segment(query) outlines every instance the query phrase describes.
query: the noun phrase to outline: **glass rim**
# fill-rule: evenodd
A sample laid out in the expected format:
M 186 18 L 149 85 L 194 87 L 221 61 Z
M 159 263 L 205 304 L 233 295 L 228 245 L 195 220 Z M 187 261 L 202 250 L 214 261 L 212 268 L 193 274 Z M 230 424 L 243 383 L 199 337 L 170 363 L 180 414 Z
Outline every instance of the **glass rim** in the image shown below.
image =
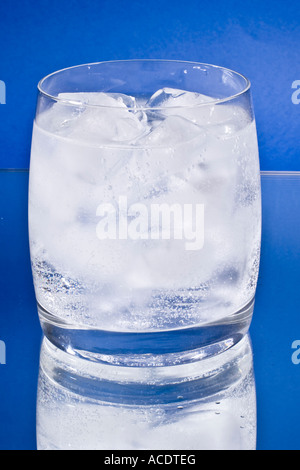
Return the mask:
M 53 95 L 45 91 L 43 88 L 45 81 L 61 73 L 74 69 L 74 70 L 85 67 L 91 67 L 103 64 L 139 63 L 145 62 L 146 63 L 157 62 L 155 63 L 184 64 L 198 66 L 208 67 L 225 71 L 230 73 L 244 80 L 245 84 L 244 88 L 240 91 L 234 94 L 218 99 L 213 99 L 210 101 L 194 105 L 168 106 L 168 109 L 185 109 L 212 106 L 232 101 L 245 94 L 251 87 L 251 82 L 246 76 L 234 70 L 221 66 L 206 63 L 190 61 L 165 59 L 122 59 L 118 60 L 113 60 L 96 62 L 81 64 L 64 68 L 51 73 L 42 78 L 38 83 L 37 87 L 40 94 L 49 99 L 65 105 L 84 107 L 99 108 L 119 109 L 119 106 L 114 106 L 89 103 L 82 101 L 63 98 L 57 95 Z M 165 109 L 165 107 L 159 106 L 139 106 L 139 110 L 158 110 Z

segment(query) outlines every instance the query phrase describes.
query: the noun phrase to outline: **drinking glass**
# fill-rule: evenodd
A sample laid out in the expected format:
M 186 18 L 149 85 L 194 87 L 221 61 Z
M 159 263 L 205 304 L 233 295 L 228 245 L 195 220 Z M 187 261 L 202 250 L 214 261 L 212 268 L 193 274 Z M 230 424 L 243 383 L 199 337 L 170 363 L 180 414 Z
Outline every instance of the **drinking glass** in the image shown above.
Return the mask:
M 217 66 L 175 61 L 138 60 L 96 63 L 66 69 L 48 76 L 40 82 L 36 117 L 34 125 L 30 171 L 29 220 L 32 268 L 39 313 L 45 335 L 57 346 L 78 355 L 91 355 L 94 360 L 131 364 L 193 360 L 223 351 L 241 339 L 247 331 L 251 320 L 259 265 L 261 214 L 258 148 L 249 81 L 238 73 Z

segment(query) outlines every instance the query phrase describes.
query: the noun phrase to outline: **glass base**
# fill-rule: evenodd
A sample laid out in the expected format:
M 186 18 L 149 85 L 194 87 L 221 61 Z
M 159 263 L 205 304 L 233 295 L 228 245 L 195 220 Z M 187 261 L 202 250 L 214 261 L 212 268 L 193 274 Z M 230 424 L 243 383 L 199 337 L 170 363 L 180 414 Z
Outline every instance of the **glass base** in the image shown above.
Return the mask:
M 247 305 L 230 316 L 213 323 L 187 328 L 148 332 L 120 332 L 97 329 L 83 328 L 65 323 L 48 312 L 38 304 L 38 311 L 44 334 L 53 345 L 70 354 L 97 362 L 109 364 L 140 367 L 167 366 L 198 361 L 224 352 L 240 341 L 247 333 L 251 322 L 254 305 L 254 297 Z

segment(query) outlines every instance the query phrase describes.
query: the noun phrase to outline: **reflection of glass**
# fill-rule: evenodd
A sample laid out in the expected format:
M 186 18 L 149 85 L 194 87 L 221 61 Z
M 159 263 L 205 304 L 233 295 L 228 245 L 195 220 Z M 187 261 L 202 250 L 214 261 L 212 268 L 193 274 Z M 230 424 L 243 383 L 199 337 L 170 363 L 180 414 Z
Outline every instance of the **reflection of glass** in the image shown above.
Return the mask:
M 41 353 L 37 416 L 37 433 L 39 449 L 187 449 L 256 449 L 256 403 L 251 344 L 247 335 L 242 341 L 222 354 L 193 363 L 161 368 L 156 367 L 138 368 L 118 367 L 96 363 L 85 359 L 79 359 L 54 347 L 48 340 L 44 340 Z
M 131 365 L 171 364 L 180 360 L 189 361 L 221 352 L 236 343 L 247 332 L 252 316 L 259 261 L 260 241 L 260 184 L 256 132 L 248 80 L 237 73 L 219 67 L 192 63 L 150 60 L 108 62 L 75 67 L 52 74 L 41 81 L 32 145 L 29 204 L 31 255 L 36 295 L 43 329 L 49 340 L 61 348 L 95 360 Z

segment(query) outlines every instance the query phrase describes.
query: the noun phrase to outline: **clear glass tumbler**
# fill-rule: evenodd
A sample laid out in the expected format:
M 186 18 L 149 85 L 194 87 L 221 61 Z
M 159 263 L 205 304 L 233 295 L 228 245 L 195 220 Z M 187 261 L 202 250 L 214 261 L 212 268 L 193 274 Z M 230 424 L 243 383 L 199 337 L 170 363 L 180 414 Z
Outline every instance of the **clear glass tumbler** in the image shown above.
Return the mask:
M 46 338 L 54 347 L 77 358 L 136 371 L 140 368 L 165 368 L 192 363 L 221 354 L 236 344 L 247 334 L 252 317 L 259 265 L 261 226 L 260 174 L 256 130 L 249 81 L 238 73 L 216 66 L 189 62 L 154 60 L 131 60 L 106 62 L 77 66 L 51 74 L 40 82 L 36 117 L 34 125 L 30 168 L 29 221 L 32 268 L 40 321 Z

